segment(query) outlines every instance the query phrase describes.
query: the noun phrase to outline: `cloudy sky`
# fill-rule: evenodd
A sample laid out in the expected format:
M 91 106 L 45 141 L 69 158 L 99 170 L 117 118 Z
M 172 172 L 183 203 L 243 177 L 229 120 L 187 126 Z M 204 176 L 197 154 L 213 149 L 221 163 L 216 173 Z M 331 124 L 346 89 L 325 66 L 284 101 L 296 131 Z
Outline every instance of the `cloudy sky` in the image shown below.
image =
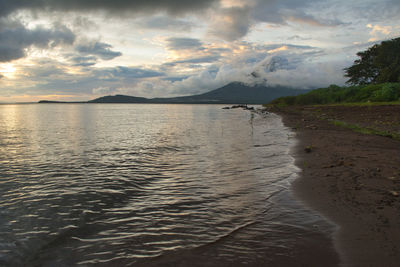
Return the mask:
M 0 0 L 0 102 L 36 101 L 40 99 L 67 100 L 86 100 L 109 94 L 124 94 L 148 97 L 162 97 L 202 93 L 235 81 L 241 81 L 249 84 L 264 83 L 271 85 L 284 85 L 299 88 L 312 88 L 344 83 L 343 68 L 349 66 L 356 59 L 355 52 L 364 50 L 375 43 L 400 36 L 400 1 L 394 0 L 209 0 L 196 1 L 176 0 L 100 0 L 96 1 L 82 0 Z

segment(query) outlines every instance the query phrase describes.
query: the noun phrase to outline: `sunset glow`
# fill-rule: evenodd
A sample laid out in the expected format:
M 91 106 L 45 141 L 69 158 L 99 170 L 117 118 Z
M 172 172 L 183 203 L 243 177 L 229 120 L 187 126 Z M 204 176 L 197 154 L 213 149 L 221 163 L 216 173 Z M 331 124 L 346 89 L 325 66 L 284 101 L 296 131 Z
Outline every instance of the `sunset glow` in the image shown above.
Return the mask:
M 12 78 L 13 77 L 13 73 L 17 70 L 14 66 L 13 64 L 0 64 L 0 75 L 2 75 L 8 78 Z
M 28 5 L 19 1 L 12 5 L 4 2 L 0 16 L 0 102 L 25 100 L 32 101 L 42 96 L 50 95 L 65 99 L 67 95 L 75 99 L 86 100 L 107 94 L 124 94 L 148 97 L 162 97 L 184 95 L 209 91 L 234 81 L 249 83 L 248 75 L 275 56 L 286 58 L 289 68 L 272 74 L 262 71 L 263 81 L 298 88 L 315 88 L 333 84 L 344 85 L 343 69 L 355 60 L 357 52 L 383 40 L 400 36 L 400 4 L 396 1 L 324 1 L 320 0 L 298 1 L 291 0 L 279 1 L 208 0 L 197 2 L 176 1 L 119 2 L 113 6 L 105 2 L 95 4 L 85 1 L 75 1 L 68 3 L 57 1 L 34 1 Z M 294 80 L 292 72 L 296 72 L 299 81 Z M 321 65 L 327 66 L 324 70 L 316 66 Z M 301 76 L 313 78 L 304 81 Z

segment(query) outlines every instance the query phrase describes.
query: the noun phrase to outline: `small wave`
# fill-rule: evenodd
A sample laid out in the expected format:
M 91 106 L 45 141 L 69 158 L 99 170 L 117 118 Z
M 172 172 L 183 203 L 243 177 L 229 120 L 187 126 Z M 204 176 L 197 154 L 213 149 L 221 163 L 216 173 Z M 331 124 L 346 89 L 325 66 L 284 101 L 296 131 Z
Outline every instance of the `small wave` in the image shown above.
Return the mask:
M 16 133 L 5 133 L 4 140 L 8 140 L 1 151 L 15 151 L 0 160 L 1 165 L 0 192 L 1 216 L 0 233 L 8 233 L 7 238 L 15 247 L 0 249 L 1 258 L 7 265 L 10 258 L 27 259 L 26 265 L 43 265 L 47 263 L 101 265 L 138 262 L 142 259 L 198 247 L 202 249 L 225 246 L 221 254 L 228 253 L 246 258 L 245 252 L 252 249 L 251 239 L 259 232 L 265 233 L 267 229 L 262 229 L 263 220 L 279 217 L 272 214 L 273 198 L 280 192 L 287 189 L 284 184 L 292 172 L 293 161 L 287 153 L 290 142 L 287 137 L 288 133 L 276 117 L 261 118 L 256 115 L 249 124 L 249 112 L 222 112 L 218 106 L 179 106 L 177 114 L 170 118 L 164 106 L 142 106 L 130 105 L 118 109 L 115 105 L 97 109 L 92 106 L 85 106 L 85 112 L 93 118 L 84 127 L 48 110 L 55 106 L 40 106 L 43 112 L 36 120 L 37 124 L 23 116 L 15 117 Z M 26 106 L 17 106 L 22 114 L 36 114 Z M 227 242 L 236 238 L 240 241 L 234 244 Z M 137 114 L 133 119 L 127 109 Z M 73 109 L 81 106 L 68 105 Z

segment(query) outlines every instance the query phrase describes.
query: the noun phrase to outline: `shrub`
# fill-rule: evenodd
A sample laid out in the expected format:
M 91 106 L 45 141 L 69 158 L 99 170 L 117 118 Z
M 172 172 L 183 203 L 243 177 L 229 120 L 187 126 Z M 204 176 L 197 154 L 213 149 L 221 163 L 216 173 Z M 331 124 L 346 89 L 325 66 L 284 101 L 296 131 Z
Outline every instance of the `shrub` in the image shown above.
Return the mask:
M 390 84 L 385 84 L 380 88 L 382 89 L 374 91 L 372 95 L 370 100 L 372 101 L 381 102 L 388 102 L 397 100 L 399 97 L 399 90 L 397 89 L 396 88 L 394 84 L 392 84 L 388 83 Z
M 327 104 L 343 103 L 366 102 L 388 102 L 400 100 L 400 83 L 385 83 L 383 84 L 373 84 L 362 86 L 341 87 L 334 85 L 332 85 L 327 88 L 320 88 L 304 94 L 296 96 L 282 97 L 271 102 L 271 104 L 280 105 L 304 105 Z

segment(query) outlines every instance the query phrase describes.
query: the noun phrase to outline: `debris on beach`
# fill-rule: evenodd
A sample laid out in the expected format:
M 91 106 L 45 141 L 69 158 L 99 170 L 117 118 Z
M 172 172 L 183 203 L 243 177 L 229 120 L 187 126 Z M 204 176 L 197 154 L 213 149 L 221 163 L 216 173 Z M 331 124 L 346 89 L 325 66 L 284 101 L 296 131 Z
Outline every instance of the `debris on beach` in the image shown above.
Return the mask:
M 304 147 L 306 148 L 304 149 L 306 153 L 311 153 L 313 149 L 313 147 L 311 146 L 306 146 L 308 147 Z
M 255 108 L 253 107 L 249 107 L 245 104 L 240 104 L 238 105 L 234 105 L 230 107 L 224 107 L 221 109 L 234 109 L 241 108 L 245 110 L 255 110 Z

